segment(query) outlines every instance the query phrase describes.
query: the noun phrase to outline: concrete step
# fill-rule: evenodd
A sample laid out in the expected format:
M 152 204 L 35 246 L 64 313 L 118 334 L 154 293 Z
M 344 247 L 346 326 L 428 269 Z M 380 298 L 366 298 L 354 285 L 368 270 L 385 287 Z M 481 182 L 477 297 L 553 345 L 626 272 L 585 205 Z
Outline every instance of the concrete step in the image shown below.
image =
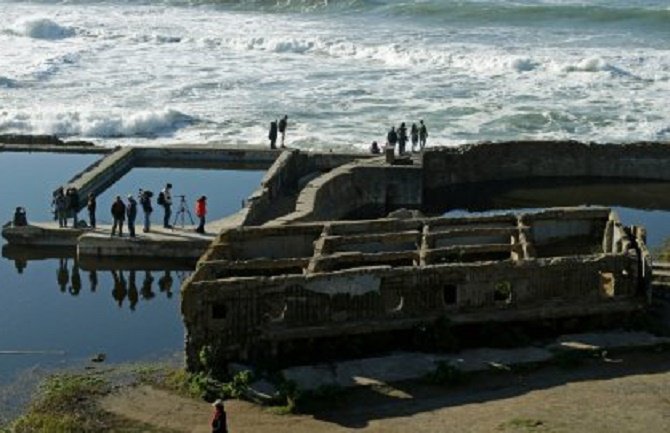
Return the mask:
M 654 270 L 664 270 L 662 269 L 670 270 L 670 262 L 654 262 L 653 265 Z

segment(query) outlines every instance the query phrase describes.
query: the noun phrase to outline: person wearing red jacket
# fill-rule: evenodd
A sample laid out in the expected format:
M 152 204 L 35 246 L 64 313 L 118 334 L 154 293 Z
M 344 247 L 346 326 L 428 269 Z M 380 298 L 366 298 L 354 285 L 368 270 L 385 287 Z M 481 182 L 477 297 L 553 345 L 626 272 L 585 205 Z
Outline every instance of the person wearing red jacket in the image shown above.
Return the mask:
M 212 433 L 228 433 L 227 424 L 227 418 L 226 413 L 223 406 L 223 400 L 217 399 L 212 405 L 215 409 L 215 410 L 211 424 L 212 429 Z
M 204 225 L 205 227 L 205 218 L 207 211 L 206 206 L 207 208 L 206 201 L 206 196 L 202 196 L 196 200 L 195 209 L 195 213 L 199 220 L 199 224 L 196 230 L 196 232 L 204 234 L 205 232 Z

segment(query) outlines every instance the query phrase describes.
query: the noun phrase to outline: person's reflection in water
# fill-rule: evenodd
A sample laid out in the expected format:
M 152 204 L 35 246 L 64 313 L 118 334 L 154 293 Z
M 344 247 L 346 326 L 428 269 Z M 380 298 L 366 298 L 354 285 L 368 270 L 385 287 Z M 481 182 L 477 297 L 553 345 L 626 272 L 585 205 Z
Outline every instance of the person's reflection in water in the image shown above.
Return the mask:
M 112 292 L 113 298 L 116 300 L 119 307 L 122 307 L 123 302 L 127 294 L 127 284 L 122 271 L 111 270 L 114 282 L 114 288 Z
M 59 258 L 59 268 L 57 274 L 57 281 L 60 288 L 60 291 L 64 293 L 66 291 L 66 287 L 69 281 L 69 272 L 67 266 L 67 259 L 63 258 Z
M 152 288 L 154 279 L 149 271 L 145 271 L 145 276 L 142 285 L 141 291 L 141 295 L 144 300 L 149 300 L 155 297 L 154 291 L 153 293 Z
M 27 266 L 27 260 L 20 259 L 16 259 L 14 264 L 16 269 L 19 274 L 23 274 L 23 272 Z
M 159 278 L 158 283 L 161 292 L 165 292 L 168 299 L 173 295 L 171 291 L 173 283 L 173 279 L 171 275 L 170 271 L 166 270 L 163 276 Z
M 128 294 L 128 298 L 130 303 L 130 309 L 134 312 L 139 298 L 138 291 L 136 283 L 136 272 L 133 270 L 131 270 L 129 276 Z
M 73 264 L 71 280 L 71 285 L 69 288 L 69 293 L 73 296 L 77 296 L 81 290 L 81 278 L 80 271 L 77 260 L 75 259 Z
M 97 288 L 98 282 L 97 270 L 93 270 L 89 272 L 90 292 L 95 293 Z

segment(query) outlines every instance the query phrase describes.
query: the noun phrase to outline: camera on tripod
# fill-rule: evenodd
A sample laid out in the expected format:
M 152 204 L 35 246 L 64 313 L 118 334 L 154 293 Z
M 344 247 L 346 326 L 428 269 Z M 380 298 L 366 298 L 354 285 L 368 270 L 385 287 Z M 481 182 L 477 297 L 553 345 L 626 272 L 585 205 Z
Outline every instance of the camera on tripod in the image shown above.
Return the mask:
M 177 211 L 172 225 L 175 226 L 178 220 L 181 222 L 181 227 L 184 228 L 185 226 L 185 219 L 187 216 L 193 226 L 195 223 L 191 213 L 187 206 L 186 195 L 176 195 L 174 196 L 180 199 L 179 205 L 179 209 Z

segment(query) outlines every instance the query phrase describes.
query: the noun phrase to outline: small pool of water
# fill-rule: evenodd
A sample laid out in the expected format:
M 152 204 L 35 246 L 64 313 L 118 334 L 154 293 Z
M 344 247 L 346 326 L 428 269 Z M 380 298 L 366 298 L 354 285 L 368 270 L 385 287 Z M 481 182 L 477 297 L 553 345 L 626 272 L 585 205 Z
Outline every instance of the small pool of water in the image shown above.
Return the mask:
M 100 155 L 61 154 L 0 152 L 0 219 L 3 223 L 11 220 L 16 206 L 26 207 L 29 221 L 45 221 L 54 218 L 51 209 L 52 193 L 57 187 L 71 179 L 74 175 L 101 157 Z
M 179 310 L 179 291 L 182 282 L 188 275 L 194 264 L 126 262 L 76 263 L 73 252 L 11 248 L 2 241 L 3 255 L 11 257 L 0 259 L 0 380 L 0 419 L 12 413 L 25 396 L 21 387 L 11 385 L 16 379 L 37 372 L 84 362 L 97 353 L 104 352 L 109 362 L 120 362 L 160 358 L 182 352 L 184 332 Z M 209 200 L 209 221 L 229 215 L 240 209 L 242 202 L 259 184 L 264 172 L 166 169 L 135 169 L 98 198 L 100 221 L 107 221 L 112 198 L 118 194 L 136 193 L 139 187 L 158 192 L 168 181 L 174 185 L 174 195 L 186 194 L 193 213 L 193 200 L 200 195 L 207 195 Z M 10 220 L 16 205 L 27 207 L 29 221 L 45 221 L 52 218 L 50 207 L 52 191 L 99 157 L 85 155 L 0 153 L 0 215 L 3 221 Z M 153 219 L 157 223 L 162 219 L 162 211 L 158 208 Z M 2 351 L 18 351 L 24 354 L 2 354 Z M 32 351 L 45 352 L 28 354 Z
M 453 194 L 447 192 L 433 195 L 433 202 L 427 208 L 426 212 L 435 215 L 456 216 L 497 213 L 530 211 L 559 206 L 608 206 L 617 212 L 624 225 L 643 225 L 648 232 L 647 243 L 652 252 L 662 247 L 670 238 L 670 183 L 658 182 L 637 182 L 613 183 L 601 181 L 583 185 L 572 182 L 539 183 L 531 185 L 522 183 L 511 183 L 470 185 L 465 189 Z
M 180 207 L 180 195 L 185 195 L 185 207 L 191 214 L 197 224 L 194 209 L 196 199 L 203 195 L 207 196 L 207 204 L 208 210 L 207 221 L 212 221 L 233 214 L 241 209 L 244 201 L 260 184 L 265 171 L 184 169 L 155 168 L 137 168 L 132 170 L 98 197 L 98 209 L 97 216 L 98 220 L 104 223 L 111 223 L 110 207 L 115 197 L 119 194 L 125 201 L 127 194 L 132 194 L 136 197 L 140 188 L 154 192 L 152 203 L 154 210 L 151 217 L 153 223 L 162 223 L 163 209 L 156 204 L 158 193 L 169 183 L 173 184 L 172 194 L 174 203 L 172 209 L 174 219 Z M 190 222 L 187 215 L 184 220 L 188 226 Z M 143 218 L 140 213 L 138 217 L 138 223 Z M 177 224 L 182 224 L 180 219 Z M 83 211 L 82 217 L 86 215 Z

